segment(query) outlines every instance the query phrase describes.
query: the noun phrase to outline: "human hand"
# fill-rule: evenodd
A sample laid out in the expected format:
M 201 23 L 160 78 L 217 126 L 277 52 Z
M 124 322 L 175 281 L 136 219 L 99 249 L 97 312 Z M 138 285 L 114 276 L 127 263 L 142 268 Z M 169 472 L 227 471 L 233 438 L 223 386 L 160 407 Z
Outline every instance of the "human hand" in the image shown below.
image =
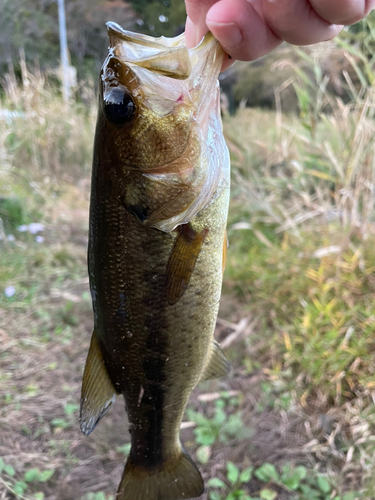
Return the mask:
M 194 47 L 209 29 L 216 37 L 231 58 L 248 61 L 253 60 L 264 55 L 272 50 L 283 41 L 296 45 L 307 45 L 329 40 L 336 36 L 344 26 L 352 24 L 362 19 L 375 7 L 375 0 L 185 0 L 188 17 L 185 31 L 187 47 Z M 223 68 L 228 67 L 231 62 L 226 62 Z

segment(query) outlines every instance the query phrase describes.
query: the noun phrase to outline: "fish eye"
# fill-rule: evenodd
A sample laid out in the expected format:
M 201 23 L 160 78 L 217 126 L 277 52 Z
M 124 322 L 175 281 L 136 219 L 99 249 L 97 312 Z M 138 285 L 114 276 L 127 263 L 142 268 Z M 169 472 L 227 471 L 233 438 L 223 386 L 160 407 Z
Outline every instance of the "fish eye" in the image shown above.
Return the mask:
M 130 122 L 134 115 L 135 111 L 135 103 L 130 95 L 120 88 L 113 88 L 104 101 L 104 112 L 107 119 L 112 123 L 116 125 L 123 125 Z

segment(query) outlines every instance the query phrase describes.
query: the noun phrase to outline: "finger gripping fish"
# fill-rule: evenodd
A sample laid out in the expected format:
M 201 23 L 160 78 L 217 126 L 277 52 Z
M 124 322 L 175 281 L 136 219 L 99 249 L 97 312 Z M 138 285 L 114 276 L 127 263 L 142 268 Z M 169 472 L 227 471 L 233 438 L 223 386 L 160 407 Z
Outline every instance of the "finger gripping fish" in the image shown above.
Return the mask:
M 179 432 L 185 406 L 192 391 L 199 381 L 228 373 L 228 363 L 213 336 L 220 297 L 226 246 L 225 231 L 229 199 L 229 156 L 223 137 L 219 109 L 219 91 L 217 79 L 222 63 L 223 52 L 219 44 L 209 33 L 195 49 L 186 49 L 184 35 L 174 38 L 156 38 L 127 32 L 115 23 L 107 23 L 111 47 L 101 70 L 98 117 L 94 147 L 89 230 L 88 265 L 94 316 L 94 330 L 83 376 L 80 421 L 82 433 L 89 435 L 119 395 L 124 395 L 131 436 L 131 449 L 117 495 L 117 500 L 176 500 L 198 497 L 205 489 L 199 471 L 180 443 Z

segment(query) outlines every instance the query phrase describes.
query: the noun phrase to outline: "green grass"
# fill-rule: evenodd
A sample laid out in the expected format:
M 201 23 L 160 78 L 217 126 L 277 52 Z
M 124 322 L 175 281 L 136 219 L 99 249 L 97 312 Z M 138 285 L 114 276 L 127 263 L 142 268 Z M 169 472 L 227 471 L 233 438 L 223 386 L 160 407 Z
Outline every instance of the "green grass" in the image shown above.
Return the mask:
M 310 64 L 314 79 L 298 67 L 294 83 L 301 110 L 299 118 L 255 110 L 241 110 L 235 117 L 226 119 L 225 128 L 234 166 L 231 210 L 228 231 L 230 244 L 225 286 L 226 293 L 236 292 L 244 307 L 256 320 L 257 332 L 246 342 L 255 359 L 244 357 L 243 363 L 247 370 L 261 369 L 269 379 L 269 397 L 276 392 L 293 408 L 296 403 L 307 413 L 319 412 L 333 417 L 330 432 L 337 435 L 333 442 L 333 455 L 350 458 L 354 469 L 358 468 L 364 499 L 374 494 L 372 452 L 374 434 L 372 400 L 375 377 L 373 333 L 375 312 L 374 193 L 374 157 L 373 94 L 371 87 L 351 87 L 352 99 L 345 103 L 328 92 L 326 76 L 310 56 L 300 53 Z M 328 473 L 337 485 L 341 482 L 332 468 Z M 359 421 L 367 431 L 360 438 Z M 368 82 L 361 73 L 359 81 Z M 351 417 L 355 412 L 357 425 Z M 360 459 L 367 467 L 359 466 Z
M 292 367 L 292 377 L 299 375 L 302 391 L 319 392 L 322 404 L 342 403 L 345 398 L 355 398 L 359 391 L 365 393 L 374 386 L 373 334 L 375 307 L 374 299 L 375 284 L 372 276 L 375 264 L 374 239 L 350 244 L 348 248 L 341 248 L 342 241 L 338 229 L 331 225 L 325 227 L 300 233 L 299 237 L 285 234 L 278 244 L 268 239 L 269 246 L 260 241 L 250 231 L 234 231 L 230 233 L 232 253 L 228 267 L 227 286 L 231 285 L 246 301 L 250 311 L 260 317 L 261 328 L 271 332 L 270 337 L 275 358 L 282 358 L 285 369 Z M 318 257 L 327 251 L 327 256 Z
M 228 310 L 216 335 L 226 342 L 244 317 L 250 316 L 249 324 L 226 349 L 234 369 L 227 379 L 205 383 L 192 395 L 182 433 L 184 444 L 198 462 L 208 485 L 208 500 L 295 500 L 367 500 L 375 494 L 374 428 L 375 418 L 372 402 L 375 380 L 373 332 L 375 313 L 375 234 L 373 228 L 374 105 L 372 88 L 352 89 L 352 101 L 344 103 L 328 92 L 324 74 L 309 55 L 303 56 L 310 72 L 298 71 L 294 82 L 301 111 L 300 116 L 247 108 L 224 120 L 224 130 L 232 156 L 233 172 L 232 199 L 228 228 L 229 245 L 222 311 Z M 81 436 L 77 425 L 81 375 L 93 326 L 86 267 L 88 193 L 95 106 L 75 102 L 66 107 L 49 86 L 29 74 L 29 85 L 23 88 L 8 80 L 3 107 L 23 111 L 26 117 L 0 123 L 0 343 L 4 347 L 0 354 L 0 491 L 4 498 L 48 499 L 59 492 L 86 500 L 111 500 L 118 483 L 118 471 L 130 449 L 123 407 L 117 404 L 89 439 Z M 40 222 L 45 228 L 37 234 L 19 231 L 19 226 Z

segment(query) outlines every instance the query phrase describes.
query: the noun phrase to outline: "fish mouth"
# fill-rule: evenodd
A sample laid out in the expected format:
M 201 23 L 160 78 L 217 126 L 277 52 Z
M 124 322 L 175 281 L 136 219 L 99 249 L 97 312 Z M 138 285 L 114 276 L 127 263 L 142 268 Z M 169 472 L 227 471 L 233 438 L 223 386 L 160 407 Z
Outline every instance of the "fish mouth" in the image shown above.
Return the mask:
M 202 52 L 205 52 L 218 43 L 210 32 L 205 35 L 197 46 L 189 50 L 185 44 L 185 33 L 172 38 L 162 36 L 158 38 L 147 35 L 135 33 L 125 30 L 121 26 L 114 22 L 107 22 L 107 29 L 110 42 L 110 47 L 114 55 L 118 57 L 124 62 L 136 65 L 171 78 L 184 80 L 190 77 L 194 67 L 202 56 Z

